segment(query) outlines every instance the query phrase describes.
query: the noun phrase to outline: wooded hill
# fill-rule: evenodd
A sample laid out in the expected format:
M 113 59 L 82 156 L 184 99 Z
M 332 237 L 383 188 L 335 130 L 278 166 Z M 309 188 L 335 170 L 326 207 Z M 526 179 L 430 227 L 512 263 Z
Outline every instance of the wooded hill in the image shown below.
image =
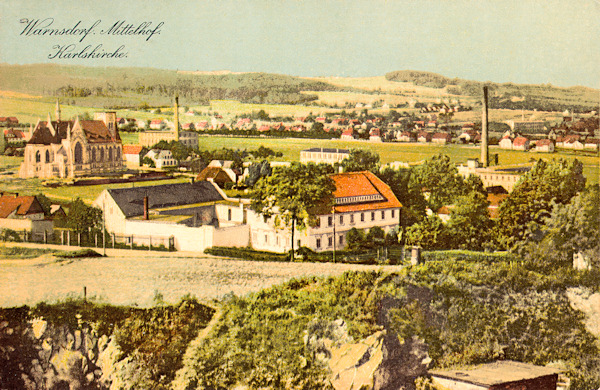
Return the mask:
M 482 86 L 487 85 L 490 90 L 489 108 L 495 108 L 555 111 L 574 110 L 578 112 L 584 112 L 598 109 L 598 98 L 599 90 L 587 87 L 577 86 L 565 88 L 553 86 L 549 84 L 525 84 L 485 82 L 446 77 L 437 73 L 407 70 L 389 72 L 385 76 L 387 80 L 412 83 L 416 85 L 440 89 L 445 88 L 448 93 L 453 95 L 482 96 Z
M 17 65 L 0 64 L 0 89 L 45 96 L 56 96 L 68 99 L 71 104 L 97 105 L 128 106 L 139 106 L 144 102 L 150 105 L 168 105 L 175 94 L 179 95 L 184 104 L 203 104 L 211 100 L 230 99 L 248 103 L 275 103 L 296 104 L 316 100 L 317 96 L 313 94 L 302 94 L 301 91 L 333 91 L 341 89 L 323 82 L 303 79 L 291 76 L 263 73 L 217 74 L 200 74 L 148 68 L 134 68 L 67 66 L 51 64 Z

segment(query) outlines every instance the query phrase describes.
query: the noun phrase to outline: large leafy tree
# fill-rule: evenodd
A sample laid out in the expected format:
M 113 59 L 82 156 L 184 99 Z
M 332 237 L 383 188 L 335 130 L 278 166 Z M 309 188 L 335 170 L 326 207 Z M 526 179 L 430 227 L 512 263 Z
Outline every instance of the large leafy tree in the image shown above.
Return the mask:
M 542 268 L 554 268 L 558 266 L 570 266 L 574 253 L 581 253 L 591 264 L 595 268 L 600 267 L 600 191 L 598 185 L 588 188 L 583 192 L 572 198 L 571 202 L 565 205 L 554 203 L 551 213 L 545 220 L 543 226 L 534 226 L 527 239 L 519 248 L 524 257 Z
M 253 187 L 260 178 L 270 176 L 272 173 L 272 169 L 269 162 L 267 160 L 263 160 L 263 161 L 259 163 L 252 163 L 248 169 L 248 175 L 245 182 L 249 187 Z
M 380 165 L 380 158 L 378 154 L 367 150 L 361 149 L 351 149 L 349 157 L 343 160 L 340 164 L 344 172 L 370 171 L 374 173 L 378 173 Z
M 428 201 L 431 209 L 436 210 L 442 206 L 454 203 L 455 199 L 464 192 L 464 182 L 462 178 L 458 173 L 457 169 L 454 164 L 450 162 L 450 158 L 446 155 L 438 154 L 423 162 L 424 163 L 415 169 L 415 173 L 411 178 L 410 187 L 414 190 L 424 190 L 429 193 L 429 197 Z
M 582 163 L 577 160 L 567 160 L 561 159 L 549 161 L 541 160 L 537 161 L 529 172 L 523 176 L 508 198 L 502 203 L 499 209 L 499 231 L 507 246 L 511 246 L 516 243 L 525 239 L 527 231 L 535 231 L 535 226 L 544 224 L 544 219 L 550 216 L 554 203 L 562 205 L 569 203 L 572 198 L 585 188 L 585 180 Z
M 69 208 L 69 212 L 67 218 L 67 228 L 72 229 L 78 233 L 93 231 L 100 231 L 102 222 L 102 210 L 87 205 L 80 199 L 78 198 L 72 202 Z
M 436 214 L 433 214 L 428 216 L 422 221 L 413 225 L 407 229 L 406 236 L 407 236 L 406 241 L 408 245 L 417 245 L 427 249 L 447 249 L 451 247 L 448 228 Z
M 409 226 L 424 219 L 426 213 L 427 203 L 423 196 L 422 191 L 418 188 L 409 186 L 410 181 L 413 174 L 412 169 L 395 170 L 388 167 L 377 174 L 379 178 L 387 184 L 398 199 L 402 205 L 402 226 Z
M 450 219 L 447 225 L 449 230 L 449 234 L 453 242 L 453 247 L 462 249 L 481 250 L 483 246 L 490 238 L 490 231 L 492 227 L 492 222 L 489 216 L 488 208 L 489 204 L 486 194 L 479 191 L 471 191 L 466 195 L 460 196 L 451 210 Z
M 330 212 L 333 202 L 333 193 L 335 186 L 329 175 L 333 173 L 333 169 L 330 165 L 322 164 L 316 165 L 311 163 L 307 165 L 293 162 L 289 167 L 276 167 L 271 176 L 261 178 L 255 185 L 252 194 L 251 209 L 269 218 L 275 217 L 274 221 L 276 225 L 292 229 L 292 252 L 294 248 L 294 233 L 296 229 L 301 230 L 307 226 L 316 224 L 314 217 L 315 212 L 322 211 Z

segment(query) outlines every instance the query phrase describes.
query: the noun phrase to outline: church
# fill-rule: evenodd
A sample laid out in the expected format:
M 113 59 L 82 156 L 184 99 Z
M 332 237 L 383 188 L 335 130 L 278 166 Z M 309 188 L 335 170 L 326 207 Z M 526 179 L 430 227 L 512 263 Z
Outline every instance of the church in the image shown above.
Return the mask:
M 53 178 L 66 178 L 99 175 L 123 170 L 122 144 L 117 127 L 115 112 L 103 112 L 94 114 L 94 120 L 80 120 L 77 116 L 74 121 L 61 121 L 59 101 L 56 102 L 56 120 L 52 121 L 49 113 L 46 121 L 38 121 L 25 148 L 24 159 L 19 172 L 20 178 Z

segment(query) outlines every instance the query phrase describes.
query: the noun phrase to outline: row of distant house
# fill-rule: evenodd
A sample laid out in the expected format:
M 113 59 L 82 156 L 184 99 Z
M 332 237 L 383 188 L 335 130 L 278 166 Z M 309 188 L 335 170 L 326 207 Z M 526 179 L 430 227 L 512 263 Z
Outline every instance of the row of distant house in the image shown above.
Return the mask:
M 550 139 L 532 140 L 523 136 L 512 137 L 509 135 L 504 136 L 499 142 L 499 147 L 502 149 L 527 151 L 530 150 L 538 152 L 554 152 L 556 148 L 559 148 L 575 150 L 582 150 L 599 151 L 600 139 L 591 137 L 587 137 L 585 138 L 576 134 L 565 136 L 559 136 L 554 140 Z

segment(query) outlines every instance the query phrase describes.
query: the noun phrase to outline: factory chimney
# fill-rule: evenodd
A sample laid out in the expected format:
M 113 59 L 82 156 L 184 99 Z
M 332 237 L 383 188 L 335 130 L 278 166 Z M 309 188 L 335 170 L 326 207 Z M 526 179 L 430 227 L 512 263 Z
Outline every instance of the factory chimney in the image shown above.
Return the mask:
M 149 218 L 149 214 L 148 205 L 149 201 L 148 196 L 144 196 L 143 201 L 143 218 L 144 220 L 148 220 Z
M 482 113 L 482 124 L 481 147 L 481 162 L 483 167 L 488 167 L 489 165 L 488 137 L 488 87 L 484 85 L 483 90 Z
M 175 141 L 179 141 L 179 110 L 178 101 L 178 97 L 176 94 L 175 98 L 174 109 L 174 116 L 175 136 Z

